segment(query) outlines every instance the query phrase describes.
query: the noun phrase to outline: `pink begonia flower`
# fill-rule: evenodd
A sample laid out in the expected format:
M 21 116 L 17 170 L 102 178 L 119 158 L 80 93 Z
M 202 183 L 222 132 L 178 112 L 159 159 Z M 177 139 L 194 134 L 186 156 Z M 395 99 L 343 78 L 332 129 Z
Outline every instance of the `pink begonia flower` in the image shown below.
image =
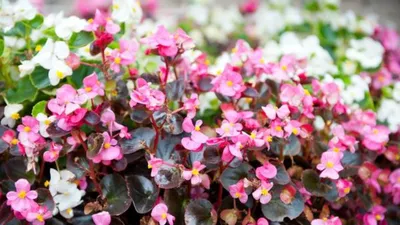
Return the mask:
M 120 71 L 120 67 L 121 65 L 126 66 L 130 65 L 136 61 L 136 52 L 138 51 L 139 45 L 137 41 L 135 40 L 120 40 L 119 43 L 119 49 L 114 49 L 108 57 L 107 57 L 111 63 L 110 67 L 114 72 L 119 73 Z
M 186 180 L 191 180 L 191 184 L 194 185 L 203 184 L 204 187 L 208 189 L 209 189 L 210 182 L 209 178 L 207 174 L 202 174 L 199 172 L 207 167 L 198 161 L 195 161 L 193 164 L 193 168 L 190 170 L 184 170 L 182 174 L 183 178 Z
M 264 137 L 264 133 L 262 131 L 258 131 L 254 130 L 250 133 L 248 142 L 249 146 L 254 147 L 252 146 L 259 147 L 260 147 L 264 145 L 265 143 Z
M 121 30 L 120 29 L 119 25 L 114 23 L 112 20 L 99 10 L 96 10 L 94 19 L 88 19 L 88 24 L 85 28 L 84 30 L 87 31 L 96 31 L 100 28 L 103 27 L 107 33 L 111 34 L 115 34 L 119 32 Z
M 248 198 L 248 196 L 246 192 L 245 191 L 244 184 L 243 180 L 239 180 L 237 183 L 230 186 L 229 187 L 229 192 L 231 196 L 235 199 L 239 199 L 241 203 L 245 204 L 247 202 Z
M 22 119 L 22 124 L 18 125 L 17 130 L 19 132 L 18 139 L 23 142 L 34 142 L 41 138 L 40 134 L 39 133 L 40 126 L 39 122 L 36 118 L 29 116 L 24 116 Z
M 242 77 L 239 73 L 233 71 L 232 67 L 228 65 L 225 68 L 221 75 L 214 78 L 211 83 L 214 85 L 215 92 L 219 93 L 226 96 L 232 97 L 236 99 L 240 98 L 241 94 L 246 88 L 244 85 Z
M 248 53 L 248 60 L 245 61 L 245 63 L 244 67 L 245 67 L 247 72 L 246 75 L 249 75 L 254 74 L 257 76 L 259 76 L 264 73 L 269 73 L 271 72 L 268 63 L 267 65 L 264 58 L 264 54 L 263 50 L 258 48 L 258 49 Z
M 27 214 L 26 219 L 27 221 L 32 223 L 32 225 L 43 225 L 45 224 L 45 220 L 51 218 L 52 216 L 52 212 L 48 211 L 47 207 L 46 206 L 42 206 L 36 205 L 36 207 L 33 207 Z
M 75 3 L 74 8 L 78 13 L 80 16 L 81 17 L 86 18 L 89 16 L 93 15 L 97 9 L 104 10 L 108 10 L 112 3 L 112 0 L 76 0 Z
M 16 134 L 15 131 L 11 130 L 6 130 L 3 134 L 1 138 L 1 139 L 7 143 L 11 146 L 14 146 L 18 144 L 19 142 L 20 141 L 16 138 Z
M 324 152 L 321 157 L 321 161 L 322 162 L 317 165 L 317 169 L 321 171 L 320 177 L 325 178 L 325 177 L 336 180 L 340 177 L 339 176 L 338 172 L 339 172 L 344 169 L 340 161 L 340 156 L 338 153 L 334 152 Z
M 275 121 L 271 122 L 270 127 L 271 127 L 270 131 L 272 136 L 282 138 L 284 137 L 284 133 L 283 126 L 286 125 L 282 122 L 278 120 L 273 120 Z
M 63 146 L 54 142 L 52 142 L 49 150 L 45 152 L 44 151 L 43 157 L 44 161 L 49 162 L 55 162 L 59 157 L 60 151 L 62 150 Z
M 331 82 L 329 83 L 323 84 L 321 89 L 324 94 L 324 95 L 323 99 L 328 103 L 331 105 L 335 105 L 340 99 L 340 90 L 337 84 L 333 82 Z
M 191 118 L 187 117 L 186 117 L 183 122 L 182 126 L 184 131 L 188 133 L 192 133 L 190 137 L 185 137 L 181 140 L 181 144 L 187 149 L 193 151 L 200 151 L 208 139 L 208 137 L 200 131 L 200 126 L 202 125 L 202 121 L 201 120 L 197 120 L 195 125 L 193 125 Z
M 160 56 L 167 56 L 172 57 L 176 55 L 178 51 L 177 43 L 176 42 L 173 35 L 169 33 L 165 27 L 161 25 L 157 27 L 157 31 L 151 36 L 141 39 L 142 43 L 147 45 L 152 49 L 157 49 Z
M 258 167 L 256 170 L 256 175 L 260 180 L 267 181 L 270 179 L 274 178 L 277 174 L 277 170 L 275 166 L 268 162 L 265 162 L 263 166 Z
M 86 101 L 86 97 L 78 95 L 77 91 L 70 85 L 69 84 L 65 84 L 56 90 L 56 98 L 49 101 L 47 106 L 50 111 L 57 115 L 60 115 L 64 113 L 67 115 L 80 108 L 81 108 L 80 105 L 84 103 Z
M 282 189 L 282 190 L 280 194 L 280 200 L 285 204 L 291 204 L 291 203 L 295 197 L 297 191 L 292 185 L 288 184 Z
M 243 147 L 241 143 L 240 142 L 236 142 L 238 143 L 226 145 L 223 151 L 221 159 L 224 162 L 229 162 L 235 157 L 240 160 L 243 160 L 243 155 L 241 151 L 242 147 Z
M 112 160 L 118 160 L 122 159 L 123 155 L 120 147 L 118 144 L 117 140 L 112 138 L 108 133 L 109 132 L 103 132 L 104 142 L 104 143 L 99 153 L 91 160 L 95 163 L 99 163 L 101 162 L 106 165 L 110 165 Z
M 302 101 L 306 94 L 305 95 L 305 91 L 301 85 L 299 84 L 296 86 L 289 84 L 283 84 L 281 87 L 280 94 L 280 98 L 283 103 L 287 103 L 292 106 L 298 107 L 302 102 Z
M 132 108 L 138 104 L 146 105 L 145 106 L 150 110 L 156 110 L 160 108 L 164 104 L 165 100 L 165 96 L 163 92 L 150 88 L 149 84 L 142 78 L 138 78 L 136 82 L 136 90 L 132 90 L 134 91 L 130 94 L 131 99 L 129 103 Z
M 264 141 L 266 146 L 269 151 L 270 147 L 270 144 L 273 140 L 273 136 L 271 134 L 271 130 L 269 129 L 263 129 Z
M 242 64 L 242 62 L 246 61 L 248 57 L 248 55 L 251 51 L 251 48 L 249 44 L 245 41 L 241 39 L 237 41 L 235 47 L 232 49 L 231 54 L 232 61 L 235 65 Z
M 300 135 L 302 137 L 306 137 L 307 135 L 307 133 L 301 128 L 302 124 L 298 121 L 296 120 L 292 120 L 288 122 L 284 128 L 284 129 L 286 133 L 285 137 L 287 137 L 291 135 L 292 134 L 297 135 L 295 136 Z
M 376 205 L 374 206 L 373 206 L 369 213 L 365 214 L 363 217 L 363 224 L 366 225 L 376 225 L 380 224 L 385 221 L 385 218 L 386 208 L 380 205 Z
M 163 160 L 159 158 L 157 158 L 152 155 L 150 155 L 150 160 L 148 162 L 148 169 L 151 169 L 151 177 L 155 177 L 157 174 L 159 170 L 159 169 L 163 164 Z
M 395 51 L 399 46 L 399 36 L 396 30 L 390 28 L 384 27 L 378 26 L 375 31 L 375 35 L 378 40 L 380 40 L 381 44 L 382 44 L 386 51 Z
M 111 133 L 118 130 L 122 129 L 124 126 L 116 122 L 115 113 L 109 108 L 106 109 L 102 111 L 100 119 L 103 125 L 109 128 L 109 132 Z
M 239 135 L 241 130 L 243 129 L 243 125 L 239 123 L 237 123 L 241 118 L 240 119 L 240 114 L 235 111 L 231 110 L 229 110 L 224 112 L 224 115 L 226 119 L 223 120 L 220 128 L 216 128 L 216 131 L 220 136 L 225 137 L 230 137 Z
M 257 221 L 257 224 L 255 225 L 269 225 L 269 223 L 267 219 L 263 218 L 259 218 Z
M 165 225 L 167 222 L 168 220 L 169 225 L 173 225 L 175 220 L 175 217 L 172 215 L 168 213 L 168 206 L 163 203 L 158 203 L 152 210 L 151 215 L 154 220 L 158 222 L 159 222 L 160 225 Z
M 354 147 L 357 142 L 354 136 L 346 135 L 345 134 L 343 127 L 340 125 L 336 125 L 336 126 L 332 128 L 332 134 L 335 136 L 329 141 L 332 142 L 335 144 L 341 144 L 347 147 L 353 154 L 355 151 L 355 147 Z
M 92 74 L 88 76 L 83 79 L 83 88 L 77 90 L 80 95 L 84 95 L 88 98 L 86 99 L 92 99 L 96 97 L 97 96 L 104 96 L 104 84 L 98 80 L 98 76 L 95 71 Z
M 57 124 L 58 127 L 66 131 L 68 131 L 72 130 L 73 127 L 77 127 L 82 125 L 84 121 L 85 120 L 83 120 L 87 112 L 87 109 L 85 108 L 80 108 L 73 111 L 73 112 L 67 115 L 63 114 L 61 116 L 60 115 Z
M 185 50 L 193 49 L 195 47 L 195 43 L 194 42 L 190 36 L 186 34 L 186 32 L 180 28 L 178 28 L 175 33 L 174 36 L 175 41 L 178 46 L 179 47 Z
M 351 189 L 353 185 L 354 184 L 350 181 L 345 179 L 340 179 L 336 182 L 336 186 L 338 190 L 339 196 L 339 197 L 343 197 L 350 193 Z
M 338 218 L 340 217 L 333 217 L 329 219 L 328 218 L 320 219 L 314 219 L 311 223 L 311 225 L 342 225 L 342 223 L 340 219 Z
M 390 130 L 385 126 L 381 125 L 377 125 L 368 131 L 364 133 L 364 138 L 362 142 L 364 146 L 370 150 L 375 151 L 382 149 L 386 144 L 389 140 L 389 138 Z
M 278 109 L 277 107 L 270 104 L 266 105 L 268 106 L 262 107 L 262 109 L 266 115 L 270 120 L 273 120 L 277 118 L 275 117 L 279 117 L 281 119 L 285 119 L 290 113 L 290 111 L 287 105 L 283 105 Z
M 184 109 L 187 111 L 187 117 L 192 118 L 194 118 L 196 114 L 196 110 L 199 106 L 200 104 L 200 100 L 199 102 L 198 96 L 196 93 L 192 93 L 190 97 L 191 98 L 187 98 L 184 94 L 183 99 L 184 106 L 183 104 Z
M 272 197 L 270 193 L 269 192 L 272 187 L 273 187 L 273 183 L 271 182 L 269 183 L 265 181 L 262 181 L 261 184 L 261 186 L 252 193 L 252 197 L 253 196 L 255 200 L 260 200 L 261 204 L 266 204 L 270 201 Z
M 395 170 L 390 174 L 389 178 L 391 185 L 392 183 L 393 188 L 399 188 L 400 190 L 400 168 L 399 168 Z
M 6 194 L 7 200 L 7 205 L 11 206 L 12 209 L 16 211 L 21 212 L 27 210 L 29 210 L 36 205 L 35 201 L 34 201 L 38 196 L 37 192 L 35 191 L 31 191 L 29 182 L 25 179 L 19 179 L 19 180 L 15 182 L 15 185 L 16 191 L 10 191 Z
M 392 75 L 389 70 L 385 67 L 383 67 L 380 71 L 372 75 L 372 87 L 377 90 L 381 89 L 386 86 L 390 85 L 392 82 Z
M 92 215 L 92 219 L 95 224 L 96 225 L 110 225 L 111 223 L 111 217 L 108 211 L 103 211 Z
M 296 59 L 294 56 L 290 55 L 284 55 L 278 63 L 273 65 L 272 69 L 271 67 L 271 72 L 273 76 L 274 80 L 276 80 L 280 82 L 283 81 L 288 80 L 295 75 L 296 69 Z

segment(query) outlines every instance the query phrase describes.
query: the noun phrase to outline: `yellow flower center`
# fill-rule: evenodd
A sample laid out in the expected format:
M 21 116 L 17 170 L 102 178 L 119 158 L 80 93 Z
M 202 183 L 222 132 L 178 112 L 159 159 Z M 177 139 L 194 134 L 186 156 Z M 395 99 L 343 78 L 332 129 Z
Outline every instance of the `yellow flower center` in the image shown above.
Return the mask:
M 251 103 L 252 102 L 252 98 L 244 98 L 245 102 L 247 103 Z
M 148 169 L 152 169 L 152 165 L 150 164 L 148 164 Z
M 107 143 L 104 144 L 104 148 L 107 149 L 111 147 L 111 144 L 107 142 Z
M 395 158 L 397 161 L 400 160 L 400 154 L 396 154 Z
M 299 132 L 297 128 L 293 128 L 292 131 L 293 134 L 297 135 Z
M 87 92 L 91 92 L 92 90 L 92 88 L 90 87 L 86 87 L 85 90 Z
M 27 193 L 24 191 L 22 191 L 18 193 L 18 197 L 21 199 L 24 199 L 26 197 Z
M 52 122 L 48 119 L 47 118 L 44 122 L 45 125 L 50 125 L 51 123 Z
M 91 17 L 88 21 L 89 24 L 92 24 L 94 21 Z
M 61 79 L 64 77 L 64 73 L 58 70 L 56 72 L 56 76 Z
M 205 60 L 205 65 L 210 65 L 210 60 L 206 59 L 208 60 Z
M 222 73 L 221 69 L 218 69 L 216 72 L 217 75 L 220 75 Z
M 344 190 L 344 193 L 348 194 L 350 191 L 351 190 L 350 187 L 346 187 Z
M 11 113 L 11 118 L 15 120 L 18 120 L 20 117 L 19 113 L 13 113 L 12 115 Z
M 376 129 L 373 129 L 373 134 L 375 134 L 375 135 L 379 133 L 380 132 Z
M 232 53 L 235 53 L 239 50 L 237 48 L 233 48 L 232 51 Z
M 50 183 L 47 179 L 44 183 L 44 186 L 47 187 L 51 184 Z
M 272 142 L 273 139 L 272 136 L 268 136 L 265 138 L 267 142 Z
M 115 4 L 112 6 L 113 10 L 118 10 L 120 8 L 118 4 Z
M 192 174 L 195 176 L 199 175 L 199 171 L 196 169 L 192 169 Z
M 195 126 L 195 130 L 198 131 L 200 131 L 200 126 Z
M 236 192 L 235 195 L 236 198 L 240 198 L 242 194 L 238 192 Z
M 36 45 L 35 50 L 37 52 L 39 52 L 42 48 L 42 46 L 40 45 Z
M 162 213 L 161 218 L 165 220 L 167 217 L 167 213 Z
M 280 126 L 276 126 L 275 129 L 277 132 L 281 132 L 282 131 L 282 127 Z
M 225 133 L 229 133 L 230 132 L 230 128 L 228 127 L 227 126 L 224 130 Z
M 17 145 L 19 142 L 19 140 L 15 138 L 11 140 L 11 144 L 13 145 Z
M 378 213 L 375 217 L 377 221 L 378 219 L 378 221 L 382 220 L 382 216 L 379 214 Z
M 250 136 L 250 138 L 254 140 L 256 137 L 256 133 L 252 132 Z
M 262 187 L 261 194 L 265 196 L 269 194 L 268 190 L 264 188 L 263 189 Z
M 227 80 L 226 85 L 230 87 L 233 86 L 233 82 L 232 81 L 228 81 Z
M 287 70 L 287 66 L 286 65 L 282 65 L 281 68 L 282 70 L 286 71 Z
M 36 219 L 40 222 L 44 222 L 44 219 L 42 215 L 40 214 L 39 213 L 36 217 Z
M 263 58 L 262 58 L 258 61 L 262 64 L 266 63 L 265 62 L 265 59 Z
M 116 57 L 114 60 L 114 61 L 116 64 L 120 64 L 121 62 L 121 58 L 120 57 Z
M 330 161 L 329 160 L 326 164 L 326 168 L 329 168 L 330 169 L 334 167 L 334 163 Z
M 304 94 L 308 96 L 310 96 L 311 95 L 309 91 L 306 89 L 304 89 Z
M 69 208 L 66 210 L 67 214 L 71 214 L 72 213 L 72 209 L 70 208 Z
M 334 147 L 333 150 L 334 152 L 339 153 L 340 151 L 340 149 L 336 147 Z
M 28 126 L 25 126 L 24 129 L 25 132 L 30 132 L 31 130 L 32 129 Z

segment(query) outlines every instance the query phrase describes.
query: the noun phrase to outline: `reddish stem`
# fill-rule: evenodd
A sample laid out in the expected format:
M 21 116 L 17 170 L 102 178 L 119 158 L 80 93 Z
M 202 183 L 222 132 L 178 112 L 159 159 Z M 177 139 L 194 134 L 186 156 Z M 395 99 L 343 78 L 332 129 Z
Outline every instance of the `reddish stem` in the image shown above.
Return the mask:
M 41 167 L 40 168 L 39 179 L 39 183 L 41 183 L 43 176 L 44 171 L 45 161 L 43 160 L 43 156 L 42 158 Z
M 106 62 L 104 48 L 101 52 L 103 66 L 102 67 L 103 72 L 105 76 L 106 80 L 111 80 L 111 78 L 109 74 L 108 73 L 106 66 L 107 65 Z
M 160 133 L 159 128 L 156 123 L 155 119 L 154 118 L 152 113 L 150 116 L 150 119 L 153 127 L 154 128 L 156 133 L 153 149 L 152 153 L 155 154 L 156 152 L 157 147 L 159 139 Z

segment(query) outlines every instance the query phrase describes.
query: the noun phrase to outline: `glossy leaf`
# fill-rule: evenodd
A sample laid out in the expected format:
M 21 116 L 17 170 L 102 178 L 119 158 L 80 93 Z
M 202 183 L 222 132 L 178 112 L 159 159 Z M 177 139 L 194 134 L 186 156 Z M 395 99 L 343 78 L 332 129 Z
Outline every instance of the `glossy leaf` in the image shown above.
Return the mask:
M 87 150 L 86 154 L 89 159 L 91 159 L 98 155 L 98 154 L 103 147 L 104 141 L 104 137 L 102 133 L 92 133 L 88 138 L 87 142 L 88 148 L 88 152 Z
M 186 225 L 215 225 L 217 222 L 217 215 L 216 215 L 212 205 L 208 200 L 204 199 L 196 199 L 198 200 L 193 200 L 187 205 L 184 216 Z
M 285 165 L 279 164 L 281 165 L 276 166 L 277 170 L 277 175 L 272 179 L 274 183 L 282 185 L 285 185 L 289 183 L 291 179 L 287 171 L 284 166 Z
M 220 181 L 225 189 L 228 190 L 231 185 L 235 184 L 240 180 L 244 178 L 248 178 L 249 179 L 254 177 L 254 173 L 250 172 L 254 169 L 248 163 L 244 162 L 239 165 L 239 166 L 235 168 L 229 167 L 221 174 Z
M 78 33 L 73 33 L 71 37 L 68 44 L 70 48 L 80 48 L 85 46 L 92 42 L 94 39 L 93 33 L 91 32 L 80 32 Z
M 32 116 L 35 117 L 40 113 L 42 113 L 46 115 L 46 111 L 47 101 L 41 101 L 37 103 L 33 106 L 32 111 Z
M 31 72 L 30 78 L 32 82 L 32 84 L 38 89 L 42 89 L 51 86 L 51 84 L 48 76 L 49 70 L 45 69 L 44 68 L 40 66 L 36 66 L 32 73 Z
M 165 139 L 160 140 L 157 147 L 156 157 L 165 160 L 172 160 L 176 161 L 180 160 L 180 158 L 179 154 L 175 149 L 176 145 L 180 144 L 181 140 L 182 139 L 176 136 L 168 135 L 164 138 Z
M 38 194 L 38 199 L 37 197 L 36 201 L 38 204 L 46 206 L 49 211 L 53 211 L 54 207 L 55 207 L 55 203 L 51 194 L 49 190 L 45 188 L 38 188 L 36 190 Z
M 62 137 L 67 135 L 71 133 L 68 131 L 66 131 L 57 126 L 57 122 L 54 122 L 49 125 L 49 126 L 46 130 L 50 136 L 55 137 Z
M 178 114 L 167 114 L 165 122 L 163 126 L 164 131 L 171 134 L 176 135 L 181 134 L 183 131 L 182 125 L 183 121 L 183 117 Z
M 173 215 L 174 215 L 176 220 L 175 221 L 176 224 L 183 224 L 184 214 L 186 205 L 184 204 L 187 194 L 187 188 L 183 186 L 178 188 L 170 189 L 166 189 L 164 192 L 164 197 L 163 199 L 165 203 L 168 207 L 168 211 Z
M 131 112 L 130 117 L 133 121 L 138 123 L 142 123 L 147 119 L 149 118 L 149 115 L 146 109 L 142 107 L 135 107 L 135 109 Z
M 86 123 L 92 126 L 94 126 L 100 123 L 100 116 L 96 113 L 92 111 L 88 111 L 85 115 L 84 120 Z
M 127 176 L 126 178 L 131 199 L 135 208 L 137 212 L 143 214 L 149 212 L 153 207 L 158 197 L 159 189 L 156 184 L 147 178 L 143 176 L 139 175 L 133 175 L 131 176 Z
M 167 84 L 165 88 L 166 93 L 169 100 L 174 101 L 179 100 L 182 96 L 184 92 L 184 80 L 180 79 L 179 79 L 168 83 Z
M 150 148 L 152 146 L 155 136 L 155 132 L 153 129 L 146 127 L 141 127 L 130 132 L 130 133 L 132 137 L 131 139 L 125 139 L 121 141 L 120 142 L 121 148 L 124 154 L 130 154 L 142 149 L 146 148 Z
M 13 89 L 9 89 L 6 93 L 6 99 L 7 99 L 9 103 L 21 103 L 25 101 L 26 100 L 33 101 L 36 97 L 38 91 L 33 85 L 29 77 L 30 76 L 25 76 L 18 81 L 16 88 Z
M 160 188 L 167 189 L 176 188 L 180 186 L 180 185 L 183 181 L 181 171 L 179 168 L 173 166 L 167 165 L 166 166 L 165 164 L 160 167 L 158 172 L 154 179 L 156 183 Z
M 287 204 L 283 203 L 280 199 L 280 194 L 284 186 L 279 185 L 275 185 L 271 190 L 272 200 L 267 204 L 262 204 L 261 207 L 263 213 L 265 217 L 272 221 L 276 221 L 281 222 L 286 218 L 293 219 L 299 216 L 303 212 L 304 208 L 304 201 L 299 191 L 297 190 L 295 195 L 291 203 Z
M 27 168 L 23 157 L 16 157 L 8 160 L 5 165 L 5 171 L 7 175 L 11 180 L 16 181 L 22 178 L 27 179 L 32 185 L 35 180 L 35 175 L 32 170 L 28 172 L 25 172 Z
M 131 203 L 131 199 L 128 194 L 128 190 L 127 185 L 125 179 L 121 175 L 117 174 L 111 174 L 104 176 L 100 183 L 102 191 L 103 197 L 106 202 L 106 207 L 104 210 L 108 211 L 112 215 L 119 215 L 125 212 L 129 207 Z
M 315 196 L 323 196 L 328 192 L 329 188 L 328 186 L 321 182 L 320 178 L 317 172 L 313 170 L 309 169 L 307 170 L 305 170 L 302 175 L 302 180 L 303 184 L 307 191 L 308 191 Z

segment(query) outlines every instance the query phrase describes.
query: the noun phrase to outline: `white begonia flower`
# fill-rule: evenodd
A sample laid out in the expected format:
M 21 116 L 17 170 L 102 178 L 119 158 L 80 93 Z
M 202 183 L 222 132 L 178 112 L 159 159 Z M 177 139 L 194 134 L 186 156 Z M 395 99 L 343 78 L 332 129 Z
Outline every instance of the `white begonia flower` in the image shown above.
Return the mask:
M 237 26 L 238 25 L 242 22 L 243 18 L 238 8 L 232 5 L 228 8 L 216 7 L 212 8 L 211 15 L 211 21 L 210 21 L 212 25 L 216 26 L 219 31 L 221 36 L 221 32 L 227 34 L 231 33 L 236 30 Z
M 87 24 L 87 22 L 86 21 L 75 16 L 71 16 L 71 17 L 66 18 L 55 24 L 55 32 L 57 36 L 65 40 L 71 39 L 70 38 L 74 32 L 76 33 L 82 31 Z
M 133 23 L 139 23 L 143 17 L 143 13 L 142 9 L 138 0 L 115 0 L 113 1 L 112 10 L 112 16 L 111 14 L 112 19 L 120 23 L 124 22 Z
M 302 15 L 300 10 L 296 8 L 292 7 L 288 7 L 284 12 L 283 16 L 285 21 L 286 25 L 299 25 L 304 23 L 304 19 Z
M 384 122 L 386 121 L 391 132 L 397 132 L 400 127 L 400 117 L 398 116 L 398 112 L 400 112 L 400 106 L 399 102 L 396 101 L 391 99 L 383 99 L 379 108 L 377 111 L 377 117 L 379 121 Z
M 363 68 L 368 69 L 377 68 L 381 63 L 383 58 L 384 50 L 383 46 L 378 42 L 369 37 L 365 37 L 364 39 L 358 40 L 354 39 L 350 40 L 350 47 L 346 52 L 346 57 L 349 59 L 359 62 Z
M 396 82 L 394 85 L 392 93 L 393 100 L 394 98 L 396 101 L 400 102 L 400 82 Z
M 8 1 L 1 1 L 0 4 L 0 28 L 5 28 L 5 31 L 7 31 L 13 27 L 16 22 L 23 20 L 31 20 L 36 16 L 37 12 L 37 10 L 31 5 L 30 1 L 26 0 L 19 0 L 16 2 L 12 4 Z
M 226 66 L 231 60 L 231 59 L 230 55 L 226 52 L 225 52 L 217 58 L 214 64 L 215 65 L 210 65 L 209 70 L 210 73 L 216 75 L 221 75 L 224 70 Z
M 25 60 L 21 62 L 22 64 L 18 66 L 20 72 L 20 76 L 21 78 L 32 73 L 35 68 L 35 63 L 33 61 L 29 60 Z
M 323 130 L 325 127 L 325 123 L 324 119 L 320 116 L 316 116 L 314 121 L 313 124 L 315 129 L 321 131 L 319 130 Z
M 53 66 L 49 71 L 49 78 L 51 85 L 55 86 L 56 85 L 60 82 L 60 80 L 66 77 L 72 75 L 72 69 L 63 61 L 58 60 L 57 62 L 56 60 Z
M 341 95 L 345 103 L 349 105 L 353 105 L 353 103 L 359 102 L 363 100 L 365 97 L 365 93 L 370 90 L 369 89 L 368 84 L 369 82 L 358 75 L 352 75 L 350 79 L 351 79 L 351 84 L 348 85 L 341 91 Z
M 351 75 L 355 73 L 357 68 L 357 64 L 353 61 L 349 60 L 347 60 L 341 64 L 343 73 L 347 75 Z
M 76 179 L 74 174 L 67 170 L 63 170 L 59 172 L 53 169 L 50 169 L 50 178 L 51 176 L 50 182 L 46 182 L 47 185 L 49 185 L 49 190 L 52 195 L 57 207 L 57 209 L 53 211 L 53 214 L 60 212 L 62 216 L 66 216 L 70 218 L 73 216 L 72 209 L 82 203 L 81 197 L 85 195 L 84 191 L 78 189 L 77 184 L 73 182 Z
M 31 4 L 29 0 L 18 0 L 14 6 L 13 5 L 14 17 L 15 21 L 26 20 L 31 20 L 36 16 L 37 12 L 36 8 Z
M 5 46 L 10 47 L 8 48 L 20 49 L 26 46 L 26 42 L 23 38 L 19 38 L 11 36 L 4 36 L 4 42 Z
M 213 92 L 208 92 L 199 95 L 199 103 L 200 101 L 199 110 L 200 108 L 199 113 L 202 114 L 208 109 L 214 109 L 219 107 L 220 103 L 220 102 L 215 93 Z M 212 103 L 216 103 L 215 105 Z
M 15 126 L 15 122 L 20 118 L 19 111 L 21 111 L 23 109 L 23 105 L 19 104 L 8 104 L 4 109 L 4 118 L 2 118 L 1 123 L 1 125 L 6 125 L 10 127 L 11 128 Z
M 36 117 L 40 124 L 40 128 L 39 130 L 41 135 L 46 138 L 50 136 L 49 135 L 47 131 L 47 129 L 51 123 L 55 121 L 57 117 L 53 116 L 48 117 L 48 116 L 42 113 L 39 113 Z
M 44 68 L 47 69 L 51 69 L 57 61 L 62 61 L 66 59 L 70 53 L 68 45 L 65 42 L 61 41 L 57 41 L 55 42 L 51 39 L 47 39 L 46 43 L 45 44 L 38 53 L 38 54 L 33 57 L 32 61 L 39 64 Z
M 74 216 L 73 209 L 74 208 L 77 206 L 78 206 L 84 201 L 80 200 L 82 201 L 76 202 L 75 203 L 70 205 L 70 208 L 66 209 L 67 210 L 60 211 L 60 215 L 67 219 L 69 219 L 73 217 Z
M 188 7 L 188 9 L 187 14 L 189 18 L 193 20 L 196 24 L 203 26 L 205 26 L 207 23 L 209 19 L 209 17 L 210 11 L 208 6 L 201 4 L 193 4 Z
M 272 40 L 268 42 L 267 43 L 264 48 L 263 51 L 264 54 L 263 57 L 266 62 L 277 62 L 282 54 L 281 48 L 280 48 L 279 44 L 275 41 Z

